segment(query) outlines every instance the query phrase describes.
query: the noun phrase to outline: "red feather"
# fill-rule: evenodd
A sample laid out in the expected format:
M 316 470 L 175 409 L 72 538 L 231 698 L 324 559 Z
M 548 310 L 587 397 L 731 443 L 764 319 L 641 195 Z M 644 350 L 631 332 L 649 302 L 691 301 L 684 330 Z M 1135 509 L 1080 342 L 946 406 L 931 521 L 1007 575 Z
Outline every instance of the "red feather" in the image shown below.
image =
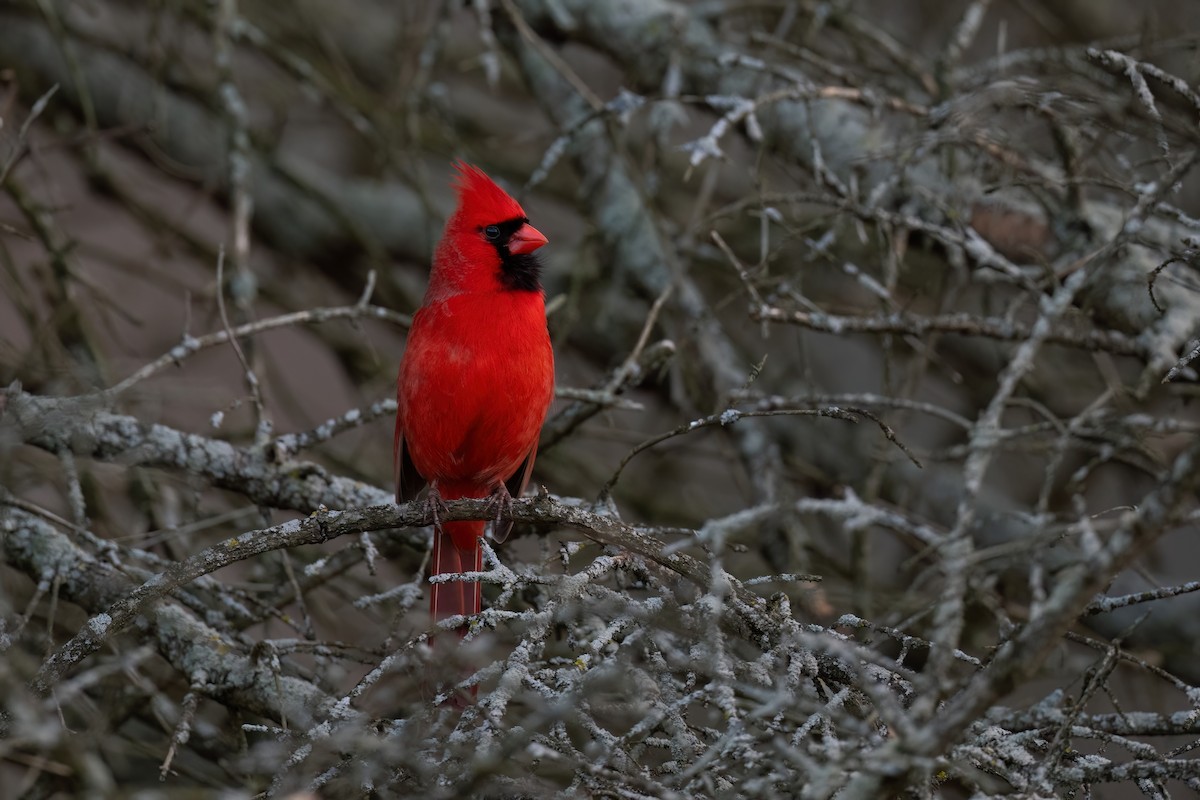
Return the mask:
M 429 285 L 421 308 L 415 313 L 398 379 L 398 414 L 394 441 L 398 503 L 410 500 L 428 483 L 445 500 L 486 497 L 506 487 L 517 498 L 529 479 L 539 435 L 553 394 L 554 366 L 536 260 L 531 253 L 547 241 L 530 223 L 520 205 L 476 166 L 457 164 L 457 204 L 434 255 Z M 483 522 L 475 521 L 444 522 L 435 534 L 431 575 L 480 570 Z M 430 608 L 435 621 L 459 614 L 475 614 L 481 610 L 480 585 L 471 581 L 434 584 Z M 501 541 L 509 525 L 501 525 L 496 532 Z

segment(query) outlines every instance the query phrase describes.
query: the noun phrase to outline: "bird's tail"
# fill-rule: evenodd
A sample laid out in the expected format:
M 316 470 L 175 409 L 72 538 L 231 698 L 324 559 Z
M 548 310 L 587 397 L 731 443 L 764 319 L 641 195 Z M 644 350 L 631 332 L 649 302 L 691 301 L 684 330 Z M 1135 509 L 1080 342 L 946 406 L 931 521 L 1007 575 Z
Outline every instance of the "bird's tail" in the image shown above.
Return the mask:
M 431 575 L 479 571 L 482 567 L 482 551 L 479 541 L 484 532 L 484 521 L 455 521 L 442 523 L 441 530 L 436 530 L 432 558 Z M 453 616 L 477 614 L 481 611 L 481 584 L 475 581 L 450 581 L 432 584 L 430 612 L 435 623 Z M 465 627 L 459 629 L 460 635 L 464 635 L 466 631 Z
M 485 526 L 484 521 L 448 521 L 435 528 L 430 575 L 479 571 L 482 566 L 482 548 L 480 542 Z M 481 586 L 479 582 L 454 580 L 432 584 L 430 604 L 432 618 L 435 623 L 457 615 L 478 614 L 481 610 Z M 477 693 L 477 686 L 472 686 L 469 692 L 455 692 L 445 701 L 456 707 L 466 707 Z M 448 500 L 466 496 L 477 496 L 479 492 L 451 486 L 442 492 L 442 498 Z M 448 678 L 443 664 L 437 672 L 427 675 L 427 680 L 434 684 L 443 682 Z M 468 678 L 475 671 L 468 663 L 463 663 L 460 679 Z M 460 637 L 465 636 L 468 629 L 464 624 L 456 630 Z

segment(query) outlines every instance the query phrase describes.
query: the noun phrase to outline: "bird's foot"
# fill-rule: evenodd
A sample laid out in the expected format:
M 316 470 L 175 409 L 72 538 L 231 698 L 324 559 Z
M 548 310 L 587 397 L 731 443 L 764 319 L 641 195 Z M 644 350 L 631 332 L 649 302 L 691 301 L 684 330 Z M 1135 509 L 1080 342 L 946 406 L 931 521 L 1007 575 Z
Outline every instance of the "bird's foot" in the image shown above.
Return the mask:
M 499 483 L 487 500 L 486 509 L 490 512 L 495 509 L 494 523 L 501 523 L 503 516 L 510 511 L 513 503 L 513 499 L 507 487 L 504 483 Z
M 440 532 L 442 528 L 441 515 L 448 510 L 446 504 L 435 484 L 430 484 L 425 500 L 425 511 L 432 517 L 432 524 L 435 530 Z

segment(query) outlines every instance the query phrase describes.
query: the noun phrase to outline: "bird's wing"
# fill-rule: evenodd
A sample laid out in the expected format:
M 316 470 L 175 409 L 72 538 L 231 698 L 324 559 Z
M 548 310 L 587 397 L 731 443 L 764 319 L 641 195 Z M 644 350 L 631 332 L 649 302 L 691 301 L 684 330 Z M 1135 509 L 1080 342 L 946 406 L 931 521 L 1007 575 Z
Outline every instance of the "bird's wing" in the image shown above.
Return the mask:
M 394 470 L 396 485 L 396 502 L 400 503 L 412 501 L 427 483 L 417 470 L 407 452 L 402 431 L 397 423 L 394 441 Z

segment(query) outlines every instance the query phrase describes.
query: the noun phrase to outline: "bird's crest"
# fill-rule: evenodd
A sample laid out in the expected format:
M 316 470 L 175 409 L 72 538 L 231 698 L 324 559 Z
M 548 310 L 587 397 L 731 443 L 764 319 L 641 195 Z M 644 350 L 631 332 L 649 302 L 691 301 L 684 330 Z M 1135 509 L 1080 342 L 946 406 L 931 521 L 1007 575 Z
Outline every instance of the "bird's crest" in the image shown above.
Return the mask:
M 457 176 L 454 184 L 457 191 L 459 213 L 469 214 L 473 217 L 480 216 L 478 224 L 491 224 L 505 220 L 526 217 L 525 213 L 520 204 L 478 167 L 459 160 L 455 165 Z

